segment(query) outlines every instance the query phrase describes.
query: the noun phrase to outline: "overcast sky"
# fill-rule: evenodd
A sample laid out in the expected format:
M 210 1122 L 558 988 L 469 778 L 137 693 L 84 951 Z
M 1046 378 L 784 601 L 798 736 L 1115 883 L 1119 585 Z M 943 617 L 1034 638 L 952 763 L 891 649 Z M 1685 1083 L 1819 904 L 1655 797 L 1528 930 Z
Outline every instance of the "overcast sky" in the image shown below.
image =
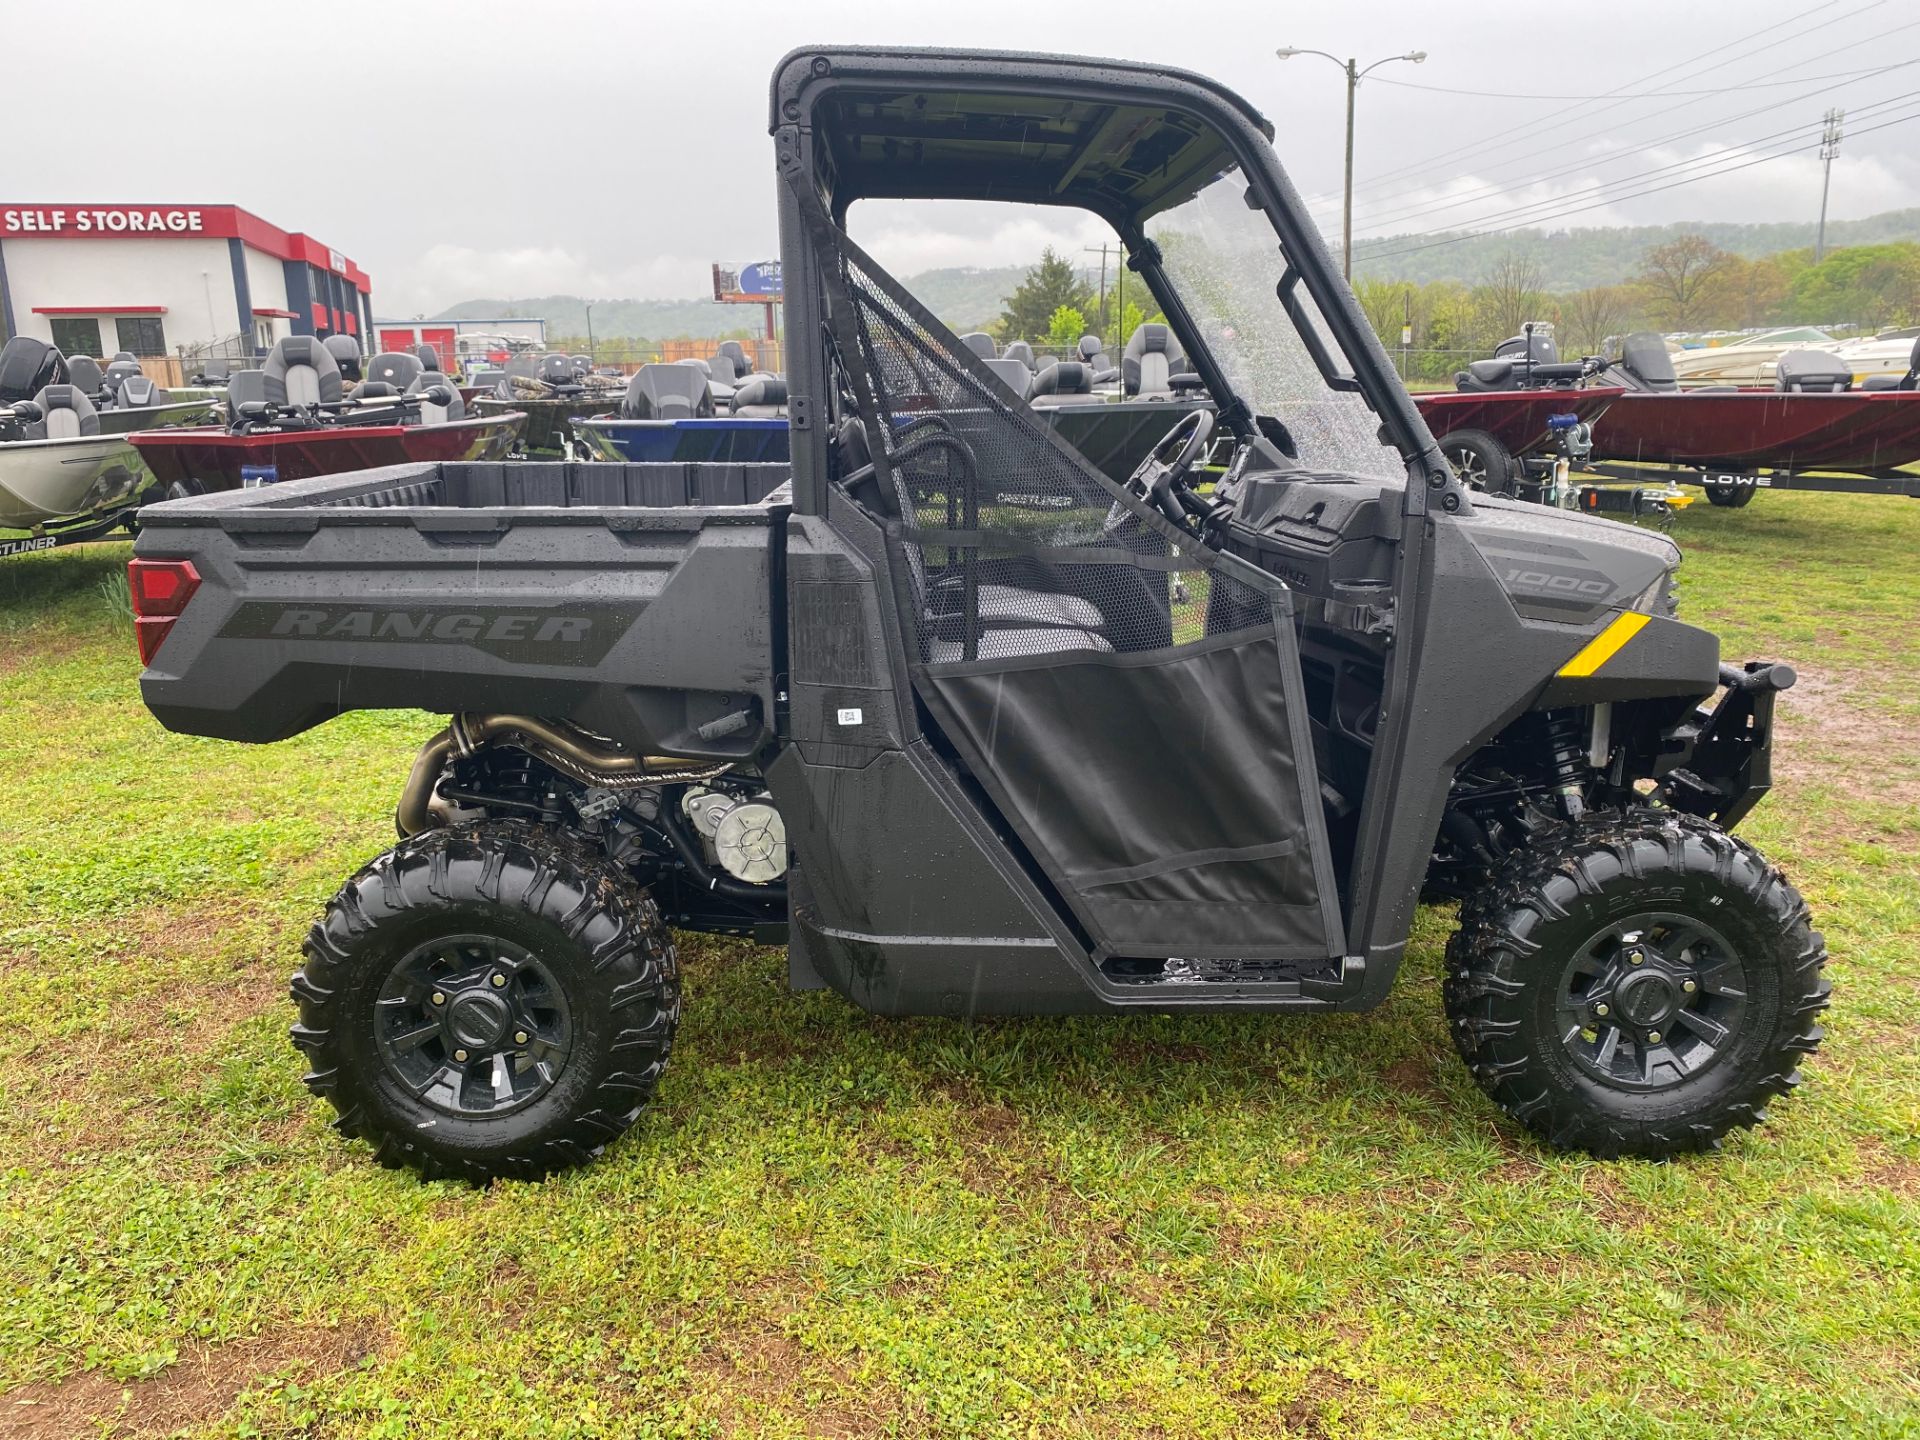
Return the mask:
M 791 46 L 825 41 L 1023 48 L 1124 56 L 1210 72 L 1273 119 L 1280 156 L 1328 232 L 1338 236 L 1345 80 L 1326 59 L 1273 57 L 1278 44 L 1374 58 L 1422 48 L 1425 64 L 1389 63 L 1360 86 L 1356 175 L 1357 234 L 1492 226 L 1520 217 L 1558 225 L 1813 218 L 1821 172 L 1813 149 L 1733 170 L 1791 141 L 1808 142 L 1828 105 L 1853 111 L 1834 175 L 1830 214 L 1844 219 L 1920 203 L 1920 120 L 1867 129 L 1920 111 L 1920 3 L 1910 0 L 1624 0 L 1575 7 L 1481 0 L 1238 0 L 916 3 L 912 0 L 737 0 L 681 6 L 650 0 L 464 0 L 460 5 L 212 0 L 89 4 L 78 63 L 34 63 L 26 37 L 49 16 L 45 5 L 0 0 L 8 114 L 38 119 L 4 148 L 0 202 L 233 202 L 348 253 L 372 275 L 378 313 L 411 316 L 469 297 L 564 293 L 662 299 L 702 294 L 710 261 L 760 259 L 777 251 L 765 90 L 772 65 Z M 1048 240 L 1070 248 L 1102 237 L 1054 213 L 960 213 L 964 207 L 895 206 L 856 217 L 855 232 L 895 271 L 1030 261 Z M 1551 98 L 1606 95 L 1623 87 L 1667 93 L 1623 102 Z M 1704 167 L 1731 173 L 1634 197 Z

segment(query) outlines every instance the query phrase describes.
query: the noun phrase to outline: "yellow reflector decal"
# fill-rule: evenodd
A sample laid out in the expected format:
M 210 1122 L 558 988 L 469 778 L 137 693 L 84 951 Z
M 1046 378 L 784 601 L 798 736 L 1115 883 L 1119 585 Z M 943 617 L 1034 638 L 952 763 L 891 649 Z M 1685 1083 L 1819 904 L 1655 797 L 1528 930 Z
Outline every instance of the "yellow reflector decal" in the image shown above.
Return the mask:
M 1649 622 L 1650 616 L 1637 613 L 1622 613 L 1556 672 L 1562 678 L 1579 678 L 1593 675 L 1637 634 Z

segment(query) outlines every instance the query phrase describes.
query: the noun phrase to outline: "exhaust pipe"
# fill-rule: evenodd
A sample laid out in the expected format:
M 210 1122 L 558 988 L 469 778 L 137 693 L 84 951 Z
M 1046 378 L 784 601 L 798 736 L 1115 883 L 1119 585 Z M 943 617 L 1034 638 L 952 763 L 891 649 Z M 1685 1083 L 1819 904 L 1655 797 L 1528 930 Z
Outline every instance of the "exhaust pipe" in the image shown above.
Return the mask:
M 617 790 L 673 783 L 690 783 L 713 778 L 731 767 L 732 762 L 689 768 L 673 757 L 637 755 L 564 722 L 519 714 L 455 714 L 448 726 L 421 746 L 396 808 L 396 827 L 403 838 L 442 822 L 433 807 L 435 785 L 450 756 L 469 757 L 494 741 L 519 748 L 581 783 Z

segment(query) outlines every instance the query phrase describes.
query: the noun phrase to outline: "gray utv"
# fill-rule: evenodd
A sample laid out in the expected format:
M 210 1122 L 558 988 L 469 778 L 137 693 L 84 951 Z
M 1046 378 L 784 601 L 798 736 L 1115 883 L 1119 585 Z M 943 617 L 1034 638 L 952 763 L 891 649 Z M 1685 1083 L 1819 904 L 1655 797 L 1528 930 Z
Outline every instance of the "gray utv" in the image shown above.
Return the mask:
M 1422 894 L 1462 902 L 1443 984 L 1449 1030 L 1476 1079 L 1513 1118 L 1553 1145 L 1650 1157 L 1710 1146 L 1791 1088 L 1827 998 L 1823 943 L 1792 885 L 1730 829 L 1767 790 L 1773 696 L 1793 679 L 1784 664 L 1721 665 L 1715 636 L 1675 618 L 1677 549 L 1658 534 L 1463 490 L 1400 386 L 1272 153 L 1268 122 L 1205 78 L 1143 65 L 1020 55 L 816 48 L 785 58 L 770 93 L 790 358 L 791 464 L 414 464 L 168 503 L 144 510 L 132 573 L 148 705 L 171 729 L 261 743 L 354 709 L 417 707 L 451 717 L 420 753 L 398 805 L 399 843 L 349 880 L 311 932 L 293 989 L 311 1085 L 379 1158 L 433 1175 L 533 1177 L 590 1158 L 634 1121 L 662 1076 L 682 1003 L 669 926 L 785 943 L 794 987 L 831 987 L 871 1012 L 956 1016 L 1155 1010 L 1367 1010 L 1390 989 Z M 872 196 L 1074 205 L 1113 225 L 1214 405 L 1166 405 L 1167 435 L 1124 484 L 1105 477 L 847 235 L 848 208 Z

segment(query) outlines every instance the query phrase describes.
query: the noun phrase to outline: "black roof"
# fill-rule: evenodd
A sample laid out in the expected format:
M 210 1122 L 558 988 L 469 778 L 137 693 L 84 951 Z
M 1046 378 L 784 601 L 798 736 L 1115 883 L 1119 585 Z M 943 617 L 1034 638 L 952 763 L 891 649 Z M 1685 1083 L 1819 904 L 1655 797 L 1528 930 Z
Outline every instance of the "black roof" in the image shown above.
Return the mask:
M 823 176 L 837 209 L 856 199 L 897 196 L 1077 205 L 1111 217 L 1141 218 L 1181 201 L 1234 162 L 1218 127 L 1244 124 L 1270 140 L 1273 129 L 1245 100 L 1211 80 L 1186 72 L 1130 62 L 1008 52 L 812 47 L 792 52 L 774 72 L 772 125 L 812 121 L 833 173 Z

